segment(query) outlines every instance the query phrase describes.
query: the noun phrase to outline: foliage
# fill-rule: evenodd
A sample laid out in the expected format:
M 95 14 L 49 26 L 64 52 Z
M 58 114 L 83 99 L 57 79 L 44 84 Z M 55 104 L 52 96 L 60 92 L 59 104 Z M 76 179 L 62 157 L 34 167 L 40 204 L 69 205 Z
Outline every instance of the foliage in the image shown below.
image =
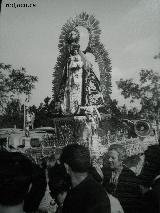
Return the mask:
M 160 50 L 157 55 L 154 56 L 154 59 L 160 59 Z
M 24 105 L 21 105 L 20 100 L 18 99 L 14 99 L 10 101 L 9 101 L 6 106 L 2 115 L 0 115 L 0 128 L 9 128 L 7 127 L 13 128 L 15 125 L 16 127 L 17 128 L 23 128 L 24 116 Z M 30 113 L 34 113 L 35 115 L 34 128 L 42 126 L 52 126 L 52 120 L 54 116 L 53 114 L 54 110 L 53 101 L 52 103 L 51 98 L 47 97 L 46 96 L 43 103 L 39 103 L 41 104 L 37 107 L 34 105 L 28 107 L 28 112 Z
M 50 97 L 47 97 L 44 99 L 44 103 L 40 103 L 39 107 L 37 108 L 34 106 L 30 107 L 30 112 L 34 112 L 35 114 L 35 122 L 34 126 L 37 127 L 44 126 L 42 127 L 47 126 L 51 126 L 53 125 L 52 120 L 54 116 L 54 102 L 50 100 L 52 99 Z
M 3 63 L 0 63 L 0 128 L 12 127 L 12 129 L 15 125 L 17 128 L 23 128 L 23 105 L 21 105 L 20 98 L 21 95 L 25 95 L 28 99 L 30 97 L 32 89 L 36 88 L 35 87 L 35 83 L 39 80 L 36 76 L 29 75 L 23 67 L 19 69 L 13 69 L 11 65 L 7 65 Z
M 15 69 L 13 69 L 11 65 L 6 65 L 2 63 L 0 63 L 0 111 L 4 111 L 4 109 L 7 103 L 14 99 L 17 99 L 18 96 L 24 94 L 28 97 L 31 95 L 31 91 L 35 88 L 35 84 L 38 80 L 38 78 L 36 76 L 28 75 L 25 68 Z
M 100 109 L 99 110 L 101 114 L 102 118 L 101 122 L 100 123 L 100 128 L 104 130 L 105 134 L 107 134 L 109 130 L 110 131 L 113 133 L 115 133 L 119 128 L 120 127 L 121 113 L 120 109 L 118 107 L 118 103 L 115 99 L 113 100 L 110 99 L 109 103 L 104 107 Z
M 6 108 L 5 106 L 4 112 L 1 116 L 0 114 L 0 128 L 13 128 L 15 125 L 17 129 L 18 128 L 23 128 L 23 106 L 21 106 L 20 101 L 18 99 L 14 99 L 14 100 L 8 102 Z
M 158 72 L 154 72 L 151 68 L 151 70 L 146 69 L 142 69 L 139 74 L 139 83 L 135 83 L 133 79 L 125 79 L 127 80 L 120 79 L 119 83 L 118 81 L 117 84 L 119 89 L 121 89 L 121 93 L 124 97 L 125 98 L 131 98 L 131 102 L 133 102 L 137 99 L 139 99 L 142 107 L 141 110 L 141 114 L 143 114 L 145 118 L 152 120 L 157 120 L 158 118 L 157 116 L 158 110 L 160 106 L 160 75 Z M 157 54 L 157 56 L 156 59 L 158 56 Z

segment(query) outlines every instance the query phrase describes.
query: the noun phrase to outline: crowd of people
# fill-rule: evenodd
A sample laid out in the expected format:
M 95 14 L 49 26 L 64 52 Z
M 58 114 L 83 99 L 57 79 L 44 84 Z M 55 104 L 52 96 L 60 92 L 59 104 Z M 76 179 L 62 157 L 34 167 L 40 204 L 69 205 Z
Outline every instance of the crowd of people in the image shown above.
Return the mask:
M 0 213 L 87 213 L 160 213 L 160 145 L 151 145 L 143 154 L 127 157 L 125 148 L 120 144 L 112 144 L 103 157 L 103 162 L 98 161 L 90 156 L 89 149 L 79 144 L 75 143 L 66 146 L 60 151 L 42 160 L 39 166 L 22 153 L 14 152 L 1 151 L 0 156 Z

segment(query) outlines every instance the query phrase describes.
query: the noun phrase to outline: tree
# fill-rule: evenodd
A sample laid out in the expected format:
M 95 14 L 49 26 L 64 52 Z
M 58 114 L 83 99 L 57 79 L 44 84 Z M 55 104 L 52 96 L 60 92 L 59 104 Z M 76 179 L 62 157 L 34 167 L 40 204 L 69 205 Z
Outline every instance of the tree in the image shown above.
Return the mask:
M 104 131 L 106 135 L 109 130 L 112 133 L 114 133 L 118 131 L 119 129 L 120 131 L 121 123 L 122 114 L 118 107 L 118 103 L 116 99 L 112 100 L 110 99 L 108 103 L 109 104 L 104 107 L 100 108 L 99 110 L 101 114 L 101 119 L 102 119 L 100 123 L 100 128 L 104 130 Z
M 21 95 L 25 95 L 29 98 L 31 94 L 32 89 L 36 88 L 35 87 L 35 83 L 39 80 L 38 79 L 36 76 L 28 75 L 25 68 L 15 69 L 13 69 L 11 65 L 5 65 L 4 63 L 0 63 L 0 112 L 4 112 L 5 106 L 6 108 L 7 103 L 14 99 L 18 99 L 16 98 Z
M 0 114 L 0 127 L 7 128 L 16 126 L 16 128 L 23 128 L 23 107 L 22 107 L 19 99 L 15 99 L 7 103 L 6 107 L 5 107 L 4 112 L 1 116 Z
M 53 124 L 53 120 L 52 120 L 54 117 L 54 104 L 53 99 L 52 101 L 50 97 L 47 97 L 45 98 L 43 103 L 40 103 L 39 107 L 37 108 L 34 106 L 30 107 L 30 112 L 34 112 L 35 114 L 35 127 L 46 126 L 52 126 Z
M 157 133 L 159 133 L 159 127 L 160 99 L 160 75 L 159 73 L 152 70 L 144 69 L 142 69 L 139 74 L 139 83 L 135 83 L 133 79 L 125 79 L 127 80 L 122 79 L 118 82 L 117 83 L 118 88 L 121 89 L 121 93 L 124 97 L 125 98 L 131 98 L 131 102 L 135 102 L 134 101 L 139 99 L 142 107 L 141 109 L 141 113 L 145 118 L 156 122 L 157 128 Z M 160 54 L 159 54 L 153 58 L 158 59 Z

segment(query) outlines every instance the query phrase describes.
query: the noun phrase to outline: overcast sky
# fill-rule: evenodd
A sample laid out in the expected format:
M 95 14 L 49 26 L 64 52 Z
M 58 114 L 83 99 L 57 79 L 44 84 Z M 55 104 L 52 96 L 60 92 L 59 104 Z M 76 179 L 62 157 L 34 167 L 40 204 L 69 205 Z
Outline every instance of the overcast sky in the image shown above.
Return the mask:
M 112 97 L 118 99 L 121 106 L 125 101 L 120 97 L 120 93 L 116 87 L 115 82 L 121 78 L 137 78 L 139 71 L 143 68 L 153 69 L 160 72 L 160 62 L 152 58 L 160 49 L 160 0 L 26 0 L 3 0 L 2 9 L 0 17 L 0 62 L 13 65 L 13 67 L 25 67 L 30 74 L 37 75 L 39 80 L 33 93 L 31 101 L 31 104 L 39 105 L 46 96 L 52 96 L 52 75 L 58 54 L 58 44 L 60 32 L 62 27 L 70 17 L 74 18 L 78 14 L 85 11 L 89 14 L 93 14 L 100 22 L 100 27 L 102 31 L 101 36 L 101 40 L 108 52 L 112 62 L 112 76 L 113 90 Z M 35 3 L 37 7 L 25 8 L 6 8 L 6 3 L 27 3 Z

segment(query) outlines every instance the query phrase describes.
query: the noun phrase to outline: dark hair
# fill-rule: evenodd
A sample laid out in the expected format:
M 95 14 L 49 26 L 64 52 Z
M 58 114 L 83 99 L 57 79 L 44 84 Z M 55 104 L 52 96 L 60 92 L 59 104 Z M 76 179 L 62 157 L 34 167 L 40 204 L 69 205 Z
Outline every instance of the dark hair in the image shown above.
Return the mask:
M 141 184 L 145 186 L 150 186 L 154 178 L 158 175 L 159 175 L 160 171 L 160 149 L 159 145 L 152 145 L 147 148 L 147 149 L 144 153 L 145 157 L 144 164 L 141 173 L 139 177 L 141 181 Z
M 0 155 L 0 204 L 4 205 L 5 206 L 13 206 L 19 204 L 23 202 L 26 194 L 27 194 L 31 180 L 31 176 L 32 170 L 31 161 L 26 157 L 23 154 L 14 152 L 15 153 L 9 152 L 1 152 Z
M 55 181 L 54 184 L 49 183 L 51 184 L 49 186 L 50 190 L 50 194 L 53 199 L 57 199 L 56 198 L 60 193 L 67 192 L 69 189 L 71 184 L 70 183 L 69 178 L 60 177 L 60 178 Z
M 71 180 L 65 169 L 64 165 L 62 164 L 58 164 L 56 163 L 54 167 L 50 167 L 48 170 L 49 184 L 50 193 L 52 197 L 52 198 L 56 198 L 56 196 L 60 193 L 67 191 L 68 191 L 71 185 Z
M 137 166 L 138 164 L 141 160 L 140 155 L 134 155 L 127 157 L 124 162 L 125 165 L 130 168 L 131 167 Z
M 56 162 L 55 155 L 53 154 L 49 156 L 46 163 L 47 169 L 52 168 L 55 164 Z
M 43 157 L 39 159 L 39 166 L 43 169 L 45 170 L 47 166 L 46 158 Z
M 57 182 L 55 181 L 59 179 L 59 178 L 68 176 L 68 175 L 65 168 L 63 164 L 59 164 L 56 162 L 54 166 L 48 168 L 48 174 L 49 182 Z
M 88 172 L 90 167 L 90 157 L 89 150 L 85 147 L 81 145 L 77 144 L 72 144 L 70 145 L 66 145 L 68 146 L 64 147 L 61 157 L 61 159 L 60 159 L 62 163 L 67 163 L 71 168 L 74 172 L 78 172 L 82 173 L 84 172 Z

